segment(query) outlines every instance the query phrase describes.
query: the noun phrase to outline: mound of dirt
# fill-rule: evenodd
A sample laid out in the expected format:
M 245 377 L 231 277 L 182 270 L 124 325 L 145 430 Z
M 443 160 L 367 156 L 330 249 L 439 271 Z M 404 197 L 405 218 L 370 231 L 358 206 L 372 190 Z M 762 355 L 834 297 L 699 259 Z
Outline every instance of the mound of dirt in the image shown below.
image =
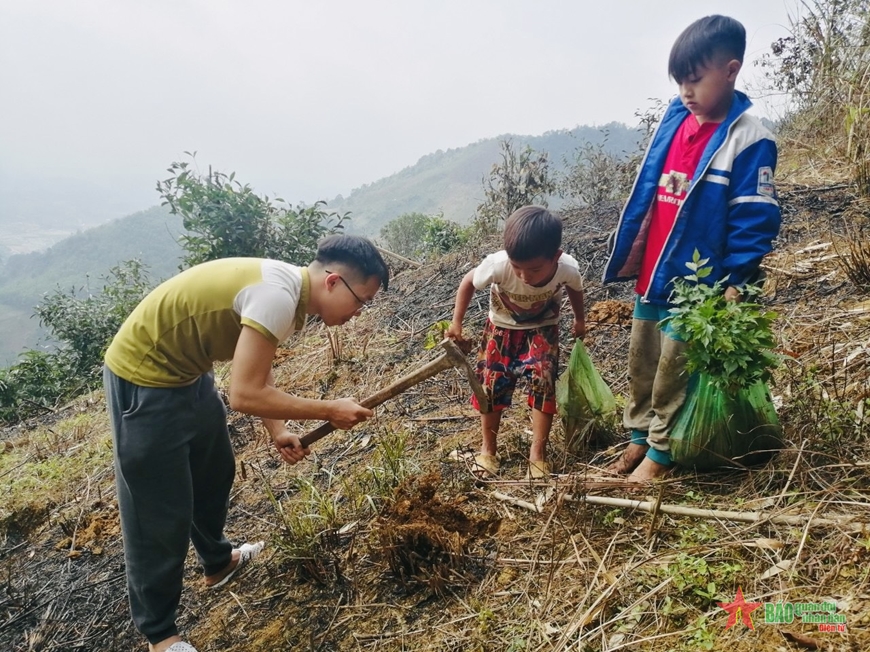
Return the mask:
M 435 494 L 442 481 L 438 472 L 409 479 L 396 489 L 394 502 L 385 509 L 377 519 L 378 545 L 376 553 L 405 586 L 424 584 L 439 596 L 456 575 L 463 576 L 468 559 L 466 555 L 469 544 L 479 537 L 496 534 L 501 519 L 483 518 L 468 514 L 461 506 L 467 499 L 462 495 L 445 502 Z
M 68 558 L 76 558 L 81 555 L 83 551 L 87 551 L 94 555 L 101 555 L 107 540 L 116 540 L 121 536 L 120 519 L 116 505 L 111 505 L 107 513 L 97 512 L 85 516 L 81 525 L 72 530 L 71 535 L 62 539 L 55 544 L 55 550 L 68 550 Z M 69 528 L 63 527 L 66 532 Z
M 587 321 L 591 324 L 603 323 L 610 324 L 618 324 L 630 326 L 633 312 L 633 307 L 630 302 L 614 300 L 605 300 L 594 303 L 587 312 Z

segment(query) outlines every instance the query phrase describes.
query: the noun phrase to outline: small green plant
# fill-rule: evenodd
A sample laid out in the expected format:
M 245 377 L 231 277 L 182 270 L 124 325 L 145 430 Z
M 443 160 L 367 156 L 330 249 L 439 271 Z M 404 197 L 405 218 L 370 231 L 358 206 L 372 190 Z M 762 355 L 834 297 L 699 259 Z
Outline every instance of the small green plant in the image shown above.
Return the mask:
M 478 612 L 477 618 L 478 622 L 478 631 L 482 634 L 486 634 L 490 631 L 492 622 L 495 622 L 495 614 L 491 609 L 484 607 Z
M 275 547 L 283 553 L 286 560 L 293 564 L 303 577 L 326 583 L 329 578 L 340 577 L 339 563 L 333 550 L 336 539 L 335 533 L 339 522 L 339 507 L 337 498 L 319 490 L 311 480 L 299 477 L 294 481 L 299 494 L 287 501 L 278 500 L 267 481 L 263 481 L 264 490 L 281 522 L 281 528 L 272 536 Z
M 711 576 L 711 571 L 705 558 L 679 553 L 672 564 L 668 568 L 668 572 L 673 578 L 673 584 L 676 589 L 686 594 L 700 598 L 702 603 L 710 603 L 715 599 L 717 587 Z
M 691 262 L 685 263 L 691 274 L 675 279 L 670 301 L 674 306 L 662 324 L 668 323 L 675 332 L 686 341 L 686 368 L 689 373 L 702 372 L 709 376 L 713 385 L 723 391 L 733 395 L 737 390 L 770 380 L 772 369 L 779 365 L 779 357 L 774 352 L 776 342 L 772 329 L 776 313 L 751 300 L 761 291 L 758 287 L 748 285 L 743 288 L 743 293 L 750 301 L 727 301 L 724 294 L 727 277 L 710 284 L 703 282 L 713 271 L 708 258 L 702 259 L 696 248 Z
M 741 563 L 729 559 L 719 560 L 710 560 L 706 557 L 680 552 L 673 559 L 662 572 L 672 578 L 672 585 L 680 594 L 679 598 L 688 603 L 701 608 L 707 608 L 714 602 L 723 586 L 730 586 L 743 568 Z
M 621 508 L 610 510 L 604 515 L 603 523 L 607 528 L 619 522 L 617 519 L 622 519 L 623 511 Z
M 440 320 L 442 321 L 435 322 L 429 329 L 424 340 L 423 349 L 428 350 L 433 349 L 441 343 L 445 336 L 445 334 L 451 323 L 449 320 Z
M 371 466 L 368 467 L 370 481 L 371 492 L 377 499 L 392 495 L 393 491 L 403 480 L 412 475 L 416 468 L 406 454 L 406 449 L 408 433 L 403 431 L 388 434 L 378 442 Z
M 289 503 L 289 509 L 276 497 L 269 486 L 265 483 L 265 491 L 276 512 L 282 520 L 283 529 L 278 542 L 280 548 L 296 557 L 306 557 L 313 556 L 319 550 L 321 533 L 336 526 L 338 522 L 338 506 L 330 496 L 320 491 L 311 480 L 299 477 L 294 481 L 298 493 Z
M 707 620 L 705 616 L 700 616 L 694 621 L 693 626 L 690 649 L 695 650 L 711 650 L 715 649 L 716 644 L 719 634 L 710 630 L 707 625 Z
M 528 649 L 528 644 L 526 638 L 519 635 L 515 635 L 511 640 L 505 652 L 522 652 Z
M 721 538 L 721 534 L 717 528 L 711 524 L 702 521 L 692 525 L 691 527 L 682 528 L 678 531 L 679 539 L 679 548 L 684 549 L 717 541 Z

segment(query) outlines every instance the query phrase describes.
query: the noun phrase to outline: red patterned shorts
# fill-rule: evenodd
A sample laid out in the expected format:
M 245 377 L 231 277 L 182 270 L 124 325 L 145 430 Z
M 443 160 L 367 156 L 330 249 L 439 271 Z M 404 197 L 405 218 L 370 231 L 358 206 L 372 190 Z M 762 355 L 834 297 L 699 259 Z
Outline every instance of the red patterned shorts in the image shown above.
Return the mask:
M 546 326 L 524 330 L 502 328 L 495 326 L 487 319 L 479 350 L 475 373 L 489 395 L 494 411 L 500 411 L 511 405 L 513 393 L 519 378 L 523 376 L 529 378 L 528 403 L 531 407 L 547 414 L 556 414 L 555 383 L 558 372 L 559 344 L 559 325 Z M 472 403 L 479 411 L 479 403 L 473 395 Z

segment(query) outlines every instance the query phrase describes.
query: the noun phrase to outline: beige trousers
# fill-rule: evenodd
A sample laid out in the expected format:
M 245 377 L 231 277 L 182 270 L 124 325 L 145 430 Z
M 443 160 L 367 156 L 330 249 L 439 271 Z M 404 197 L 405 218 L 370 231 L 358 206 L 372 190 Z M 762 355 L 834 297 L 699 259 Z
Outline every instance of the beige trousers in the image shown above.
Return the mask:
M 685 369 L 685 343 L 674 339 L 660 329 L 657 321 L 634 318 L 632 324 L 629 349 L 628 371 L 629 379 L 629 400 L 624 411 L 624 424 L 627 428 L 647 433 L 647 443 L 654 449 L 664 452 L 669 451 L 669 433 L 686 398 L 689 375 Z

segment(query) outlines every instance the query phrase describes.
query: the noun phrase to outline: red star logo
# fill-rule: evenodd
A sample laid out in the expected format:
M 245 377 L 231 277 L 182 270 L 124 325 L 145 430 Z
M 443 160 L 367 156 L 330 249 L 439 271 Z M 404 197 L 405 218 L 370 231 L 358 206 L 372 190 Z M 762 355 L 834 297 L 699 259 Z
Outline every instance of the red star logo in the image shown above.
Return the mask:
M 729 612 L 729 617 L 726 626 L 726 630 L 737 623 L 738 613 L 740 613 L 744 624 L 752 630 L 754 630 L 754 626 L 751 616 L 752 611 L 763 606 L 763 603 L 750 603 L 745 601 L 742 590 L 739 586 L 734 601 L 730 603 L 716 603 L 722 608 Z

